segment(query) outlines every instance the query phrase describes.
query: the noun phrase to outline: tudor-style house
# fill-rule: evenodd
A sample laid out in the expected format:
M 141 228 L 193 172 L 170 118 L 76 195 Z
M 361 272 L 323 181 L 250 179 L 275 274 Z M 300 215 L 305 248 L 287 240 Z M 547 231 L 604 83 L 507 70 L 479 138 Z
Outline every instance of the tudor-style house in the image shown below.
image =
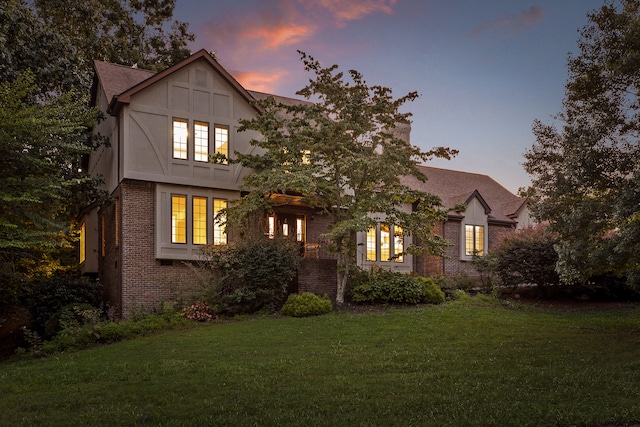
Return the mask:
M 103 283 L 105 302 L 115 309 L 116 315 L 127 317 L 140 305 L 154 309 L 160 302 L 175 298 L 180 288 L 197 280 L 186 263 L 198 261 L 203 245 L 224 244 L 231 238 L 213 219 L 232 200 L 239 198 L 242 180 L 250 171 L 232 163 L 211 163 L 208 156 L 218 154 L 233 157 L 234 152 L 248 153 L 255 148 L 248 142 L 259 135 L 249 132 L 238 133 L 239 121 L 259 114 L 251 101 L 267 95 L 246 90 L 204 49 L 160 73 L 96 61 L 91 102 L 105 113 L 106 118 L 95 130 L 109 138 L 110 144 L 102 147 L 86 159 L 87 171 L 104 178 L 104 189 L 112 196 L 109 204 L 88 206 L 81 217 L 80 263 L 83 273 L 97 276 Z M 446 259 L 424 257 L 398 256 L 410 242 L 402 233 L 384 224 L 383 217 L 375 229 L 361 235 L 357 263 L 362 267 L 373 265 L 421 274 L 473 272 L 467 262 L 473 253 L 483 254 L 490 249 L 500 234 L 529 223 L 525 199 L 518 198 L 487 176 L 423 167 L 428 182 L 408 181 L 415 188 L 439 195 L 447 207 L 466 202 L 466 211 L 451 214 L 440 230 L 435 230 L 453 243 Z M 335 260 L 325 249 L 321 236 L 327 229 L 327 218 L 291 199 L 283 200 L 273 214 L 264 217 L 264 233 L 268 236 L 285 235 L 299 242 L 305 258 L 298 273 L 297 289 L 335 295 Z M 283 102 L 304 102 L 298 100 L 276 97 Z M 408 125 L 401 130 L 409 138 Z

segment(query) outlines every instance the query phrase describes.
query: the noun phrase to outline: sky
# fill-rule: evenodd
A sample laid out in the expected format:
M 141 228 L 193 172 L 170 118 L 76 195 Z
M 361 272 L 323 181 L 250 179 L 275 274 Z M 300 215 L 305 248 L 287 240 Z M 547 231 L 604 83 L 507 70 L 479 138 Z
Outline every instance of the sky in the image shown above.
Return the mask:
M 534 119 L 553 124 L 553 116 L 561 111 L 567 74 L 567 58 L 570 53 L 577 54 L 578 31 L 588 23 L 587 14 L 603 5 L 604 0 L 243 0 L 177 0 L 173 18 L 188 23 L 197 40 L 189 46 L 194 52 L 202 48 L 215 52 L 218 61 L 247 89 L 297 98 L 296 92 L 305 86 L 312 76 L 303 69 L 298 50 L 314 57 L 324 66 L 338 65 L 343 72 L 354 69 L 360 72 L 368 84 L 390 87 L 396 99 L 416 90 L 421 97 L 403 106 L 403 112 L 412 112 L 411 143 L 425 150 L 440 146 L 460 150 L 453 160 L 435 159 L 426 165 L 488 175 L 514 193 L 532 183 L 522 166 L 523 155 L 535 142 L 532 130 Z

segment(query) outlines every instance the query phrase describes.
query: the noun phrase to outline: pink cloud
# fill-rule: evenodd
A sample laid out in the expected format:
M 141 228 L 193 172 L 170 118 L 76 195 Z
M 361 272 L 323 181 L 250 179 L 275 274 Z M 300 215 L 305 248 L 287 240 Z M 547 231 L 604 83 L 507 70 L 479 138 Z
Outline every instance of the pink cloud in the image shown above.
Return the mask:
M 313 29 L 307 26 L 290 23 L 279 23 L 272 26 L 267 25 L 260 27 L 253 27 L 245 29 L 245 31 L 238 36 L 242 39 L 259 40 L 261 49 L 276 49 L 280 47 L 294 44 L 306 39 L 313 33 Z
M 244 72 L 234 71 L 233 74 L 237 81 L 245 88 L 251 90 L 268 93 L 274 93 L 274 88 L 278 82 L 286 76 L 287 71 L 278 70 L 270 73 L 264 72 Z
M 479 26 L 470 31 L 470 36 L 475 37 L 479 37 L 488 31 L 500 31 L 513 33 L 523 31 L 525 31 L 541 22 L 545 15 L 545 10 L 537 6 L 533 6 L 528 9 L 517 14 L 508 15 Z
M 297 0 L 308 9 L 315 6 L 323 8 L 327 10 L 338 20 L 338 24 L 342 26 L 346 22 L 360 19 L 370 14 L 381 12 L 388 14 L 393 14 L 393 7 L 398 0 Z

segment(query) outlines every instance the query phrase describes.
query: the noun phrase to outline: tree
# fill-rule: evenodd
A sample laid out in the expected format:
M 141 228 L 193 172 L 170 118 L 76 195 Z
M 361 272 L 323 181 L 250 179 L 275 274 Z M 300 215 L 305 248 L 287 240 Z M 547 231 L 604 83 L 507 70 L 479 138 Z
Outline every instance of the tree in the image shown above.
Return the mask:
M 555 118 L 562 124 L 561 130 L 537 120 L 532 128 L 537 141 L 525 155 L 525 168 L 532 176 L 539 198 L 534 208 L 538 220 L 550 222 L 551 229 L 559 234 L 559 242 L 556 248 L 559 255 L 558 270 L 563 280 L 569 282 L 583 282 L 595 275 L 612 272 L 632 278 L 640 273 L 640 149 L 638 143 L 640 132 L 640 101 L 638 89 L 640 85 L 640 0 L 625 0 L 616 3 L 610 2 L 588 15 L 589 23 L 581 30 L 578 55 L 569 57 L 568 65 L 569 75 L 562 112 Z
M 385 223 L 400 226 L 405 234 L 415 236 L 414 244 L 406 250 L 411 253 L 425 251 L 440 255 L 445 241 L 429 233 L 436 223 L 447 218 L 438 197 L 411 189 L 401 184 L 400 177 L 410 175 L 425 179 L 416 165 L 435 156 L 450 158 L 456 151 L 440 147 L 425 153 L 393 133 L 399 124 L 408 122 L 411 114 L 399 112 L 401 106 L 419 96 L 414 92 L 393 100 L 391 89 L 380 86 L 368 86 L 359 71 L 349 71 L 350 81 L 346 81 L 343 73 L 337 71 L 337 65 L 323 69 L 318 61 L 300 51 L 305 70 L 315 75 L 306 87 L 296 93 L 308 100 L 314 98 L 317 102 L 302 102 L 292 105 L 283 104 L 270 97 L 256 102 L 263 113 L 241 123 L 241 131 L 252 130 L 260 132 L 261 138 L 252 140 L 251 144 L 262 149 L 258 154 L 236 154 L 236 161 L 256 172 L 245 177 L 244 186 L 250 192 L 229 209 L 229 222 L 237 226 L 252 212 L 262 209 L 272 210 L 273 195 L 298 194 L 303 203 L 320 210 L 331 219 L 327 236 L 332 243 L 330 248 L 338 257 L 337 302 L 342 304 L 347 280 L 355 257 L 356 233 L 365 231 L 376 224 L 375 214 L 385 214 Z M 403 203 L 413 204 L 416 208 L 409 213 L 402 210 Z
M 0 3 L 0 81 L 5 82 L 14 81 L 28 69 L 34 74 L 37 84 L 36 95 L 43 96 L 49 93 L 60 93 L 79 86 L 79 82 L 83 82 L 81 86 L 87 88 L 90 83 L 90 64 L 84 64 L 85 70 L 80 73 L 82 62 L 70 40 L 54 28 L 50 28 L 21 0 L 7 0 Z
M 88 153 L 98 142 L 90 132 L 99 115 L 97 110 L 87 108 L 86 100 L 78 100 L 73 92 L 44 102 L 32 103 L 33 93 L 36 89 L 33 73 L 27 72 L 14 81 L 0 83 L 0 174 L 2 185 L 0 189 L 0 258 L 3 274 L 3 288 L 9 288 L 8 284 L 24 279 L 27 272 L 20 272 L 18 266 L 23 265 L 25 259 L 39 260 L 51 250 L 69 245 L 70 235 L 70 219 L 78 214 L 77 207 L 87 205 L 98 198 L 97 182 L 79 170 L 82 155 Z
M 89 90 L 92 80 L 94 59 L 160 71 L 191 55 L 187 43 L 194 40 L 194 35 L 188 32 L 188 24 L 172 20 L 176 0 L 93 0 L 74 2 L 63 0 L 6 0 L 0 4 L 0 56 L 0 81 L 12 81 L 29 67 L 35 75 L 40 95 L 59 94 L 75 88 L 81 93 Z

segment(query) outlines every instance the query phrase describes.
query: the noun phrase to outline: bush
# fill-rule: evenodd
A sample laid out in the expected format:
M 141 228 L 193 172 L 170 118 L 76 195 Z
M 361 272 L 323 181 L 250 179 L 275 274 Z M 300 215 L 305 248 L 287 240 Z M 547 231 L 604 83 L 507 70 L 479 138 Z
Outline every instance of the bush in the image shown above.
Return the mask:
M 93 307 L 99 307 L 101 303 L 102 289 L 100 284 L 85 277 L 66 275 L 60 275 L 39 283 L 34 289 L 32 295 L 29 300 L 29 306 L 36 330 L 41 334 L 47 333 L 46 337 L 52 336 L 58 329 L 47 329 L 47 325 L 52 317 L 66 307 L 76 304 L 87 304 Z
M 299 246 L 291 239 L 269 239 L 262 237 L 250 239 L 237 245 L 210 246 L 203 251 L 206 261 L 201 264 L 203 268 L 212 273 L 211 291 L 204 291 L 209 294 L 209 302 L 220 314 L 254 313 L 263 310 L 274 312 L 278 311 L 287 297 L 289 285 L 294 278 L 300 261 Z
M 467 293 L 473 289 L 479 287 L 480 284 L 478 280 L 473 278 L 466 274 L 461 274 L 453 276 L 436 275 L 431 278 L 444 293 L 446 299 L 455 299 L 454 295 L 458 290 Z
M 534 284 L 541 288 L 559 284 L 560 279 L 555 267 L 558 261 L 558 255 L 554 247 L 558 241 L 556 235 L 552 233 L 544 226 L 520 230 L 511 235 L 507 236 L 493 252 L 496 262 L 495 268 L 503 286 L 514 288 L 522 284 Z
M 46 337 L 51 337 L 62 330 L 69 329 L 86 325 L 90 325 L 98 323 L 101 317 L 101 310 L 87 303 L 74 303 L 66 306 L 50 317 L 45 326 L 44 335 Z
M 421 283 L 423 296 L 422 302 L 430 304 L 442 304 L 445 300 L 445 294 L 431 278 L 417 277 L 415 278 Z
M 280 313 L 286 316 L 299 317 L 305 317 L 321 315 L 331 312 L 333 309 L 332 303 L 327 295 L 321 297 L 309 292 L 304 292 L 297 294 L 290 294 Z
M 435 290 L 442 292 L 434 282 L 424 278 L 416 276 L 411 276 L 404 274 L 387 270 L 380 270 L 371 273 L 361 272 L 357 273 L 352 279 L 351 294 L 352 301 L 356 303 L 372 304 L 383 303 L 404 303 L 408 304 L 429 303 L 438 303 L 444 301 L 444 293 L 441 299 Z

